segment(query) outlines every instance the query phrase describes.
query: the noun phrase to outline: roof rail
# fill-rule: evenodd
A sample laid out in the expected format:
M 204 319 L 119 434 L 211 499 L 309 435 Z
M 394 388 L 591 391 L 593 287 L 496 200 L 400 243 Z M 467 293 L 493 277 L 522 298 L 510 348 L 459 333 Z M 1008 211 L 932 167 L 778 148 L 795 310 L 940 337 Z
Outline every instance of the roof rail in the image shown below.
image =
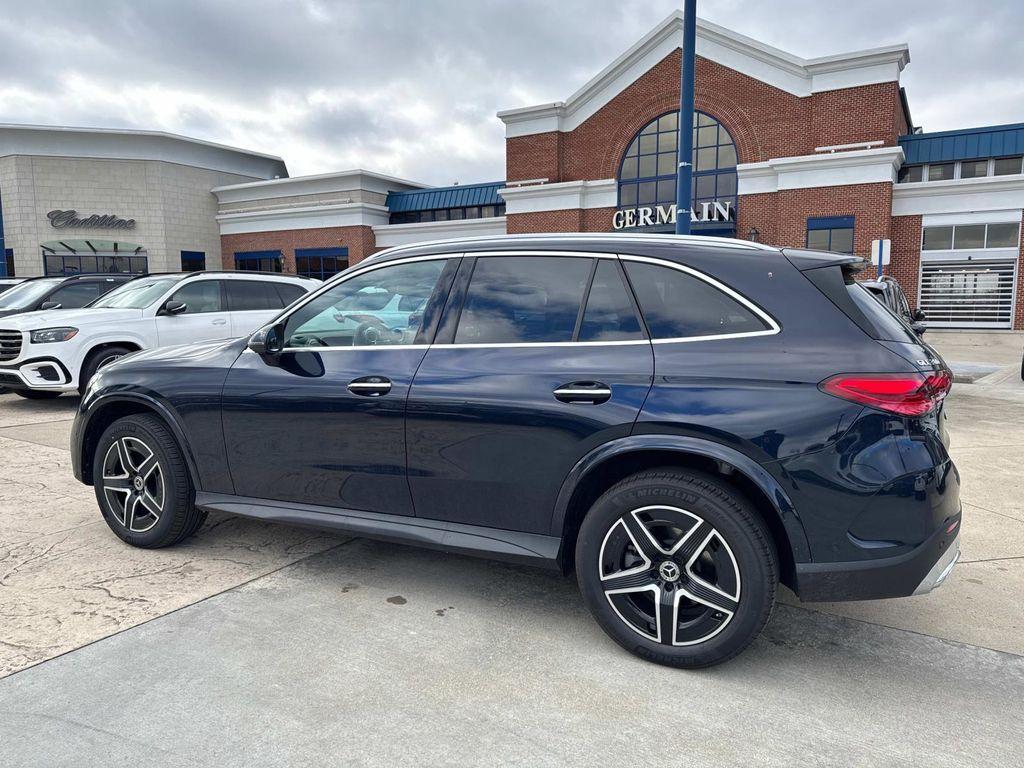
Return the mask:
M 600 241 L 604 242 L 615 240 L 624 242 L 655 243 L 675 242 L 702 245 L 715 245 L 723 247 L 747 250 L 777 251 L 778 249 L 768 245 L 740 239 L 697 235 L 656 234 L 640 233 L 590 233 L 542 233 L 454 238 L 406 244 L 386 249 L 373 254 L 362 261 L 373 259 L 427 246 L 497 242 L 545 240 Z

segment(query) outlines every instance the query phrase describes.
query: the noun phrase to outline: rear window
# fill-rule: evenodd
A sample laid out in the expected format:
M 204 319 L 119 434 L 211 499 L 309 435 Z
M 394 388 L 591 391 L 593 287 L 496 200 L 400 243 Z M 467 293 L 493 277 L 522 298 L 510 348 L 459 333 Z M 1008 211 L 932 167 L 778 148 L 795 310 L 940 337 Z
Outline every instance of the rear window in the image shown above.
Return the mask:
M 873 337 L 882 340 L 918 343 L 918 338 L 909 327 L 886 306 L 876 299 L 869 290 L 855 281 L 852 276 L 848 276 L 845 281 L 848 293 L 854 304 L 863 314 L 867 318 L 874 330 Z
M 706 281 L 678 269 L 639 262 L 625 261 L 624 266 L 652 339 L 664 339 L 757 333 L 769 330 L 769 326 L 749 308 Z

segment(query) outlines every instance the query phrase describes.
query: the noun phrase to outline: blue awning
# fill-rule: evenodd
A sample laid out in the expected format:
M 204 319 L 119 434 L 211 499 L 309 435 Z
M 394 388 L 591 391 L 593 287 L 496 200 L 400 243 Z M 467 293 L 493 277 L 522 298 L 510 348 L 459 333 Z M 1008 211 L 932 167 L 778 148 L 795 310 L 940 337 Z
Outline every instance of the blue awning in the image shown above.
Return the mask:
M 504 181 L 470 185 L 459 185 L 410 191 L 389 192 L 386 203 L 391 213 L 401 213 L 405 212 L 488 205 L 499 205 L 504 202 L 497 192 L 506 185 Z
M 906 135 L 899 138 L 899 144 L 904 150 L 907 164 L 935 163 L 1017 155 L 1024 154 L 1024 123 L 938 132 Z

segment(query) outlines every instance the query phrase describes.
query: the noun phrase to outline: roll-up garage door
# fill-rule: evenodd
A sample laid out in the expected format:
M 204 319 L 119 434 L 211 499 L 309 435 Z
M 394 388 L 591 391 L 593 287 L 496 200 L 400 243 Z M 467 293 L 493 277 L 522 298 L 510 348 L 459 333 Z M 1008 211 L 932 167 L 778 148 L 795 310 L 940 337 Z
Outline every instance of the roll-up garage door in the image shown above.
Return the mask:
M 928 327 L 995 328 L 1012 328 L 1016 260 L 965 260 L 922 264 L 920 308 L 926 313 Z

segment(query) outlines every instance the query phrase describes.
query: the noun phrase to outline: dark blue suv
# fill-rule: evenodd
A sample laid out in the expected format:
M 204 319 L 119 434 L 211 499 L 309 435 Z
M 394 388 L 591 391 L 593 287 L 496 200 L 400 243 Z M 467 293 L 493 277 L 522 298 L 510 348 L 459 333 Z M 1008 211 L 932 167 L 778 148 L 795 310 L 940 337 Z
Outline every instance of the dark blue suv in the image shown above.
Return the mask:
M 834 254 L 776 249 L 740 241 L 665 236 L 545 235 L 445 242 L 388 250 L 348 270 L 291 306 L 250 338 L 137 353 L 100 370 L 83 399 L 73 432 L 75 474 L 94 488 L 103 516 L 117 536 L 138 547 L 169 546 L 196 532 L 210 510 L 575 571 L 584 600 L 604 630 L 625 648 L 652 661 L 689 668 L 719 663 L 739 653 L 766 624 L 780 580 L 806 601 L 884 598 L 923 593 L 943 581 L 959 554 L 959 476 L 948 455 L 943 403 L 951 374 L 937 354 L 853 279 L 861 259 Z

